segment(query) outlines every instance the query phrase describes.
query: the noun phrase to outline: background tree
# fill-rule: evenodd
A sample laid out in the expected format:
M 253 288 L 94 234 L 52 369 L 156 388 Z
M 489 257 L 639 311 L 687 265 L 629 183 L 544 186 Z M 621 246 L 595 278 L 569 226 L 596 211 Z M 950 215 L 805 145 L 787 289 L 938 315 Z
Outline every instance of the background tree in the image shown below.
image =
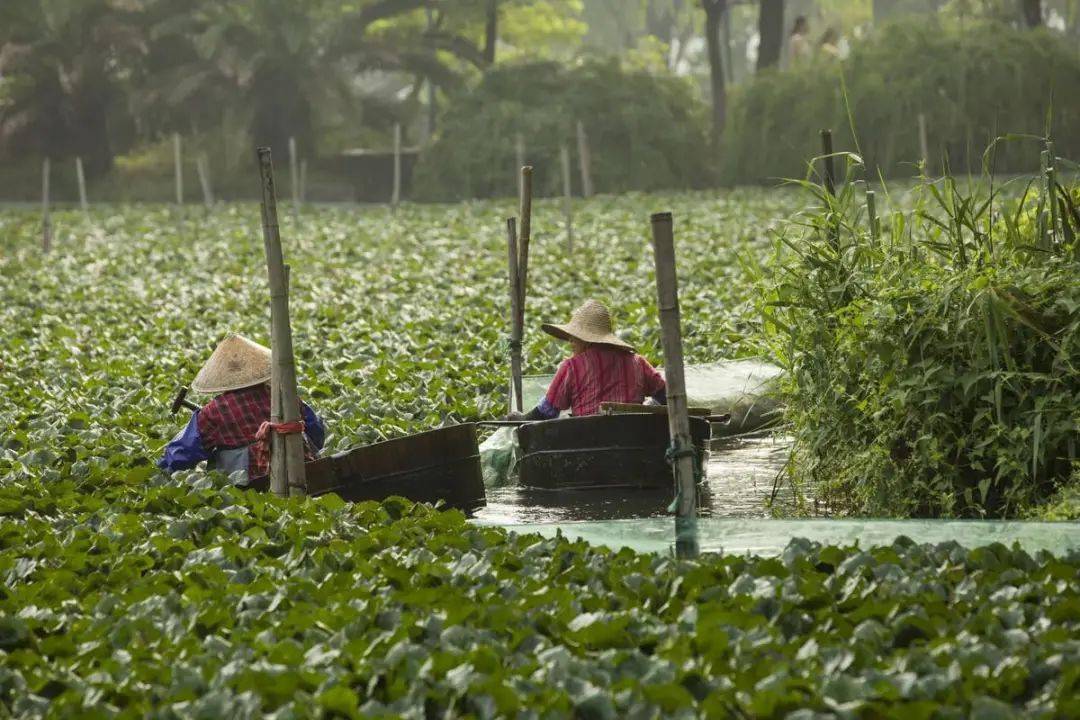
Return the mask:
M 779 64 L 783 44 L 784 22 L 784 0 L 760 0 L 758 28 L 760 40 L 757 62 L 757 71 Z
M 726 116 L 726 92 L 722 56 L 720 31 L 727 0 L 702 0 L 702 5 L 705 12 L 705 35 L 709 68 L 710 92 L 712 115 L 711 136 L 714 147 L 719 147 L 724 128 Z

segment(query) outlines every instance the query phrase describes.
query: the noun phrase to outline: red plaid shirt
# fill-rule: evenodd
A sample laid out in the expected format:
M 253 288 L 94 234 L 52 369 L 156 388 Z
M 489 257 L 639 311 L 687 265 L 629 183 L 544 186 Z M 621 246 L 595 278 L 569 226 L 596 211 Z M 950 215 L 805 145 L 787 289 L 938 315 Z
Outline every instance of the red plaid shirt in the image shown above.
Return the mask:
M 271 419 L 270 405 L 271 401 L 269 386 L 263 384 L 219 394 L 198 412 L 198 431 L 205 447 L 224 449 L 252 446 L 261 425 Z M 251 479 L 264 478 L 270 473 L 265 457 L 260 463 L 255 454 L 249 450 L 249 463 L 248 474 Z M 315 454 L 305 436 L 305 456 L 308 461 L 315 459 Z
M 628 352 L 594 344 L 583 352 L 565 360 L 559 367 L 546 395 L 546 403 L 560 411 L 571 409 L 574 416 L 585 416 L 599 413 L 600 402 L 642 403 L 646 397 L 654 395 L 665 388 L 665 379 L 644 357 Z

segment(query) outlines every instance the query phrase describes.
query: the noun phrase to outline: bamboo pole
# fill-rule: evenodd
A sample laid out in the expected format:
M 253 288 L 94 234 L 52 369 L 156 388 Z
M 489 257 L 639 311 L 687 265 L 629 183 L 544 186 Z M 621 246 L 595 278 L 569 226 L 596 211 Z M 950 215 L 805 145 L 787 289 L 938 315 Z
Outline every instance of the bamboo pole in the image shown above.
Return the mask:
M 400 203 L 401 189 L 401 175 L 402 171 L 401 158 L 401 152 L 402 132 L 400 123 L 396 123 L 394 127 L 393 146 L 394 159 L 393 170 L 392 206 L 395 210 Z
M 658 308 L 662 334 L 670 436 L 676 494 L 674 505 L 676 513 L 676 552 L 681 557 L 695 557 L 698 550 L 696 522 L 697 486 L 696 452 L 690 430 L 684 372 L 680 316 L 675 258 L 672 215 L 668 212 L 653 214 L 651 218 L 656 275 Z
M 516 161 L 515 172 L 519 185 L 519 195 L 521 191 L 520 183 L 522 178 L 518 171 L 526 165 L 526 151 L 524 139 L 522 133 L 517 133 L 515 137 L 515 151 Z
M 572 254 L 574 245 L 573 240 L 572 196 L 571 173 L 569 151 L 564 143 L 560 148 L 560 159 L 562 174 L 564 201 L 564 209 L 567 249 L 568 254 Z
M 879 239 L 879 228 L 876 207 L 876 196 L 874 190 L 867 190 L 866 195 L 867 212 L 871 238 L 876 243 Z
M 593 197 L 594 191 L 591 174 L 591 158 L 587 134 L 583 123 L 579 120 L 576 125 L 577 135 L 577 142 L 583 197 L 588 198 Z
M 522 166 L 520 170 L 519 189 L 519 220 L 520 224 L 518 239 L 518 269 L 520 298 L 519 309 L 522 326 L 526 304 L 529 254 L 531 238 L 531 217 L 533 168 L 529 166 Z
M 510 410 L 522 412 L 522 381 L 523 297 L 520 276 L 516 218 L 506 218 L 510 296 L 510 355 L 511 363 Z
M 201 154 L 196 158 L 196 168 L 203 196 L 205 206 L 209 209 L 214 205 L 214 199 L 209 174 L 208 161 L 205 155 Z
M 85 213 L 89 211 L 89 207 L 86 187 L 85 174 L 81 157 L 77 156 L 75 160 L 76 168 L 76 173 L 80 204 L 81 210 Z
M 1048 190 L 1050 233 L 1050 242 L 1052 246 L 1058 242 L 1059 208 L 1057 201 L 1057 188 L 1054 146 L 1053 141 L 1046 141 L 1046 161 L 1045 180 Z
M 272 334 L 271 423 L 292 423 L 300 420 L 300 413 L 291 328 L 289 318 L 289 277 L 288 266 L 284 264 L 276 205 L 276 196 L 270 148 L 257 149 L 262 185 L 262 219 L 271 301 L 271 326 Z M 271 490 L 278 496 L 306 496 L 306 478 L 304 464 L 303 434 L 271 432 Z
M 1040 174 L 1039 178 L 1040 188 L 1040 200 L 1038 206 L 1038 214 L 1036 219 L 1038 236 L 1036 246 L 1040 249 L 1050 249 L 1049 237 L 1051 236 L 1050 223 L 1051 218 L 1049 206 L 1052 200 L 1048 181 L 1049 153 L 1045 148 L 1040 154 Z
M 51 163 L 50 158 L 46 157 L 43 161 L 42 172 L 42 248 L 45 253 L 50 252 L 52 243 L 52 227 L 50 211 L 50 193 L 51 171 Z
M 291 135 L 288 142 L 290 170 L 290 188 L 294 213 L 299 205 L 300 199 L 299 174 L 296 138 Z
M 300 161 L 300 204 L 306 204 L 308 201 L 308 159 L 306 158 Z
M 174 163 L 175 194 L 177 205 L 183 205 L 183 178 L 181 137 L 179 133 L 173 133 Z
M 829 195 L 835 196 L 836 193 L 832 135 L 830 130 L 824 128 L 821 132 L 822 151 L 824 170 L 824 182 L 825 188 Z
M 925 114 L 919 112 L 918 117 L 918 127 L 920 151 L 920 157 L 923 163 L 924 173 L 929 173 L 929 150 L 927 134 L 927 127 Z

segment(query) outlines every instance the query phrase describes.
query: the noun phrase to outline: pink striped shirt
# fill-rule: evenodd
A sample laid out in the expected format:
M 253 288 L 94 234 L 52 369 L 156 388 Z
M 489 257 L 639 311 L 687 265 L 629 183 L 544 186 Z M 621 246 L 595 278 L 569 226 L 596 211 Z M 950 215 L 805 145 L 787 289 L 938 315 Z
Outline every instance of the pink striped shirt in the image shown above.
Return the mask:
M 560 411 L 571 409 L 574 416 L 597 415 L 601 402 L 642 403 L 646 397 L 654 395 L 665 389 L 664 377 L 643 357 L 632 353 L 594 344 L 584 351 L 562 362 L 546 394 L 546 404 Z

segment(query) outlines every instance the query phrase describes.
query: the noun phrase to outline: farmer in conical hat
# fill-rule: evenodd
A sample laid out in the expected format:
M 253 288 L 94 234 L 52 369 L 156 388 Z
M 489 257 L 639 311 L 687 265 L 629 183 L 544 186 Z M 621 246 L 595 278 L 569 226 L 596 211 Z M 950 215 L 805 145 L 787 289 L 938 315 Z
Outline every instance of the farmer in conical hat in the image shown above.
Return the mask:
M 614 334 L 609 310 L 596 300 L 588 300 L 575 311 L 567 324 L 542 324 L 542 329 L 549 334 L 570 343 L 573 355 L 561 363 L 545 396 L 536 407 L 523 416 L 517 413 L 511 414 L 514 419 L 540 420 L 558 417 L 562 411 L 570 410 L 575 417 L 598 414 L 601 402 L 642 403 L 648 396 L 661 404 L 666 404 L 666 385 L 663 376 L 643 357 L 635 353 L 634 348 Z
M 271 418 L 270 378 L 271 374 L 271 350 L 240 335 L 231 334 L 220 343 L 191 384 L 194 391 L 217 395 L 200 410 L 194 411 L 188 424 L 166 447 L 158 466 L 169 472 L 191 468 L 206 459 L 209 467 L 230 474 L 236 471 L 245 471 L 249 485 L 265 479 L 269 473 L 268 443 L 260 436 L 260 431 Z M 313 460 L 325 442 L 325 428 L 323 422 L 307 404 L 301 403 L 306 460 Z

